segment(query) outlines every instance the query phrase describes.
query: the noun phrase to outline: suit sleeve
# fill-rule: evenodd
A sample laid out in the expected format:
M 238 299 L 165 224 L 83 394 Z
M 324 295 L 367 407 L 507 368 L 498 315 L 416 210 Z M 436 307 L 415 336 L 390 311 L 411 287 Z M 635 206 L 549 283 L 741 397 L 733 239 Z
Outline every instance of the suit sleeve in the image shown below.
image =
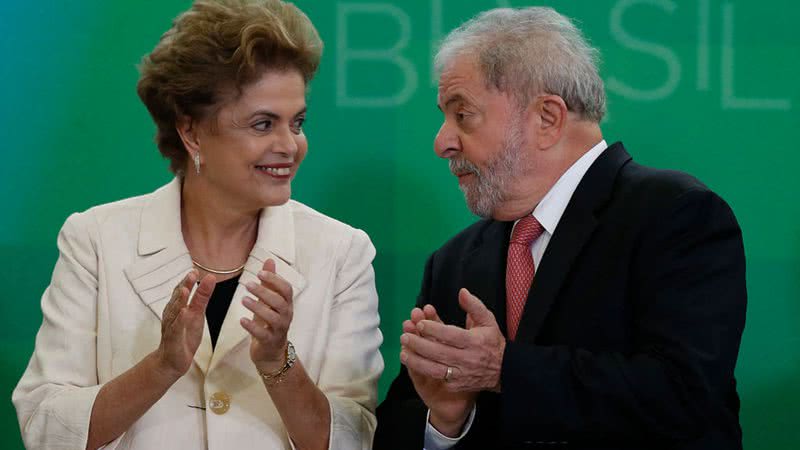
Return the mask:
M 329 449 L 369 449 L 376 427 L 375 409 L 377 400 L 377 383 L 384 366 L 379 349 L 383 338 L 379 329 L 378 300 L 372 263 L 376 252 L 366 234 L 358 229 L 353 236 L 336 279 L 336 290 L 331 320 L 334 325 L 329 343 L 329 353 L 333 356 L 326 359 L 320 374 L 319 387 L 327 398 L 331 409 L 331 428 L 329 442 Z
M 27 368 L 11 396 L 16 410 L 24 443 L 27 449 L 82 449 L 86 447 L 89 423 L 94 400 L 101 387 L 98 383 L 96 357 L 97 255 L 89 233 L 91 218 L 86 214 L 74 214 L 66 221 L 58 236 L 59 257 L 55 266 L 51 282 L 41 300 L 43 320 L 36 338 L 35 348 Z
M 733 388 L 733 373 L 744 323 L 746 300 L 744 253 L 740 229 L 728 205 L 712 192 L 696 190 L 683 193 L 658 217 L 654 217 L 635 252 L 631 267 L 630 298 L 635 346 L 630 353 L 597 353 L 566 346 L 542 346 L 508 343 L 502 367 L 502 423 L 507 436 L 518 442 L 531 440 L 570 441 L 636 440 L 650 438 L 679 441 L 693 438 L 706 431 L 725 409 L 722 405 Z
M 400 449 L 419 450 L 423 448 L 428 409 L 419 396 L 415 389 L 405 366 L 401 365 L 400 372 L 391 385 L 384 400 L 377 409 L 378 425 L 374 442 L 374 450 L 387 450 Z M 420 307 L 430 303 L 429 299 L 434 253 L 426 262 L 422 284 L 416 305 Z

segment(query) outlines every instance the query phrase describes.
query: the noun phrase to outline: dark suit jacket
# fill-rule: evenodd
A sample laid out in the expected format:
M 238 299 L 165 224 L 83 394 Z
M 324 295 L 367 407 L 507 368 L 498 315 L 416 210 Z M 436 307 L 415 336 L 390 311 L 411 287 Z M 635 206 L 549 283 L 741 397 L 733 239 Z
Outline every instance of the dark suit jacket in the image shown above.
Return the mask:
M 576 189 L 541 260 L 525 306 L 516 340 L 506 345 L 501 374 L 502 394 L 480 393 L 475 421 L 457 449 L 539 448 L 622 449 L 741 449 L 739 406 L 734 373 L 746 308 L 745 263 L 740 227 L 727 204 L 696 179 L 683 173 L 646 168 L 634 162 L 619 142 L 608 148 L 592 165 Z M 512 223 L 484 219 L 468 227 L 431 255 L 426 265 L 418 305 L 433 304 L 445 322 L 465 326 L 465 314 L 457 304 L 457 291 L 465 286 L 492 310 L 505 334 L 505 262 Z M 378 424 L 374 449 L 422 449 L 426 411 L 403 367 L 377 412 Z

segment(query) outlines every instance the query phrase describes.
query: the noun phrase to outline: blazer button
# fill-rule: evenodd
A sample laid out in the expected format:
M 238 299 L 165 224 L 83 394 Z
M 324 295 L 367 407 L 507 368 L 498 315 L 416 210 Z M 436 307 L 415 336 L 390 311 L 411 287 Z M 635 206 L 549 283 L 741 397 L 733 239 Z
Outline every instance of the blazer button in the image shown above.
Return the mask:
M 231 400 L 230 395 L 224 392 L 215 392 L 211 397 L 209 401 L 209 406 L 211 410 L 215 413 L 219 415 L 225 414 L 229 409 Z

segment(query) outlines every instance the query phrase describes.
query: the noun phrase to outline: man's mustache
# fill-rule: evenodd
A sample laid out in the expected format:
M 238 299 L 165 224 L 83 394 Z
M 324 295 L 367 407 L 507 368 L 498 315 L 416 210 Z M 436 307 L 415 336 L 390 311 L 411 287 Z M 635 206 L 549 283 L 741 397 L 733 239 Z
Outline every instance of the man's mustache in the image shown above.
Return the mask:
M 468 173 L 473 173 L 480 176 L 480 171 L 474 164 L 467 160 L 462 158 L 451 158 L 449 161 L 449 167 L 451 172 L 455 175 L 463 174 Z

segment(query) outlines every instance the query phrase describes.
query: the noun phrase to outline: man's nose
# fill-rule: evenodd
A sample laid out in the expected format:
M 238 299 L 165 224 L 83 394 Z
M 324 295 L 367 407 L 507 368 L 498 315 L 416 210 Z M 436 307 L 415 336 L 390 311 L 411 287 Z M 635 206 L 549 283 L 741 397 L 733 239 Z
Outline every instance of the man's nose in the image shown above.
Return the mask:
M 446 121 L 445 121 L 440 128 L 434 140 L 434 151 L 439 157 L 448 159 L 454 156 L 461 151 L 460 141 L 458 135 Z

